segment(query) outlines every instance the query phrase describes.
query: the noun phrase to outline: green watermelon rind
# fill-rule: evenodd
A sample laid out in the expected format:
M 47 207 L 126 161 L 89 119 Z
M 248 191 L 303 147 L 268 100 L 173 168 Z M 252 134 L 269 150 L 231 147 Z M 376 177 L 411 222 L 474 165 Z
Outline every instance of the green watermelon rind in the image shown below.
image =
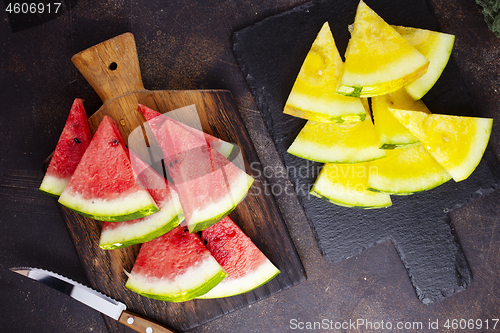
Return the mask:
M 372 145 L 364 147 L 333 147 L 327 146 L 301 139 L 297 138 L 286 151 L 290 154 L 305 159 L 322 163 L 360 163 L 377 160 L 385 157 L 385 152 L 377 146 Z
M 391 206 L 392 203 L 388 202 L 383 204 L 352 204 L 343 202 L 329 198 L 315 191 L 311 191 L 310 194 L 315 196 L 321 199 L 342 207 L 352 208 L 365 209 L 373 209 L 386 207 Z
M 193 225 L 193 224 L 188 225 L 189 232 L 192 233 L 198 232 L 208 228 L 209 227 L 213 225 L 228 215 L 237 207 L 235 206 L 230 209 L 230 210 L 226 211 L 222 214 L 219 215 L 208 220 L 197 222 Z
M 270 260 L 266 259 L 266 261 L 255 271 L 245 277 L 231 280 L 226 279 L 205 294 L 197 297 L 199 299 L 208 299 L 228 297 L 238 295 L 249 292 L 264 285 L 276 277 L 281 271 L 273 265 Z M 257 285 L 252 282 L 261 280 Z M 250 283 L 251 287 L 244 287 L 249 285 Z M 249 282 L 245 282 L 244 280 L 249 280 Z
M 159 210 L 152 198 L 146 191 L 138 193 L 134 192 L 130 193 L 127 197 L 123 197 L 108 201 L 100 200 L 101 209 L 94 208 L 90 209 L 93 205 L 96 205 L 95 200 L 87 200 L 76 194 L 71 193 L 65 189 L 59 198 L 58 202 L 67 208 L 81 215 L 97 220 L 111 222 L 121 222 L 140 218 L 151 215 Z
M 387 198 L 382 198 L 382 197 L 371 200 L 365 197 L 359 197 L 354 199 L 357 200 L 357 204 L 353 201 L 340 201 L 338 198 L 328 194 L 329 193 L 322 193 L 318 188 L 322 187 L 316 183 L 312 188 L 310 192 L 311 195 L 339 206 L 351 208 L 368 209 L 373 209 L 387 207 L 393 205 L 389 195 L 387 195 Z M 384 192 L 379 194 L 385 194 Z
M 419 141 L 412 141 L 414 142 L 404 143 L 399 143 L 401 142 L 395 143 L 384 143 L 378 148 L 385 150 L 396 149 L 400 149 L 411 148 L 419 145 L 422 143 Z
M 240 202 L 244 199 L 253 183 L 254 178 L 245 173 L 243 173 L 240 177 L 233 182 L 230 187 L 230 194 L 213 204 L 209 206 L 197 215 L 201 216 L 212 216 L 208 219 L 198 221 L 192 218 L 190 220 L 191 223 L 187 224 L 190 233 L 201 231 L 216 223 L 233 211 Z M 212 206 L 216 210 L 220 210 L 221 205 L 228 207 L 221 213 L 217 214 L 213 217 L 212 214 L 206 213 Z
M 161 236 L 174 228 L 179 225 L 182 220 L 178 218 L 175 218 L 167 224 L 163 226 L 163 227 L 143 236 L 144 237 L 135 238 L 131 240 L 127 240 L 119 242 L 113 242 L 99 243 L 99 247 L 104 250 L 111 250 L 128 247 L 133 245 L 145 243 Z
M 149 208 L 145 208 L 134 212 L 130 214 L 120 215 L 107 215 L 91 214 L 83 212 L 71 207 L 65 206 L 67 208 L 83 216 L 96 220 L 108 222 L 121 222 L 136 219 L 150 215 L 158 211 L 153 205 Z
M 130 232 L 125 232 L 125 238 L 115 235 L 123 232 L 112 230 L 105 233 L 102 231 L 99 246 L 102 250 L 113 250 L 147 242 L 157 238 L 163 235 L 177 226 L 184 220 L 184 216 L 181 214 L 177 214 L 160 227 L 150 232 L 144 233 L 147 230 L 151 229 L 149 226 L 160 223 L 157 218 L 152 217 L 156 214 L 166 215 L 163 210 L 149 216 L 153 219 L 149 219 L 141 224 L 140 229 L 144 229 L 142 233 L 132 235 Z
M 154 282 L 146 282 L 144 279 L 133 274 L 130 274 L 127 282 L 126 282 L 125 287 L 134 292 L 146 297 L 163 301 L 172 302 L 182 302 L 191 300 L 206 293 L 217 285 L 227 277 L 227 273 L 222 268 L 215 260 L 211 255 L 209 264 L 214 267 L 218 266 L 220 269 L 209 278 L 201 282 L 196 286 L 187 290 L 179 291 L 178 287 L 175 293 L 163 293 L 160 291 L 152 292 L 153 287 L 163 287 L 167 284 L 162 281 Z M 196 271 L 193 276 L 199 277 L 203 275 Z M 206 271 L 203 267 L 200 271 Z
M 448 179 L 448 180 L 444 179 L 431 184 L 432 185 L 425 185 L 415 189 L 411 190 L 405 190 L 393 191 L 386 189 L 381 189 L 374 187 L 368 187 L 367 190 L 379 193 L 393 195 L 397 195 L 401 196 L 410 195 L 426 191 L 431 190 L 443 184 L 449 180 L 452 178 Z
M 404 196 L 426 191 L 433 189 L 447 182 L 453 178 L 444 172 L 442 174 L 428 175 L 425 177 L 406 178 L 398 179 L 389 175 L 385 177 L 380 175 L 375 179 L 371 175 L 372 179 L 369 179 L 367 190 L 379 193 Z

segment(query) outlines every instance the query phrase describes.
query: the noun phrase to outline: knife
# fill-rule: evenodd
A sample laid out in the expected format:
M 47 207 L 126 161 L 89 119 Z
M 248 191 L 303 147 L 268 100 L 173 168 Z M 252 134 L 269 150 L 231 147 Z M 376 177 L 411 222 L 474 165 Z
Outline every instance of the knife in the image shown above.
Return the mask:
M 149 333 L 154 333 L 158 332 L 165 333 L 176 333 L 176 332 L 158 323 L 154 322 L 149 319 L 126 310 L 126 305 L 88 287 L 58 274 L 43 269 L 24 267 L 14 268 L 10 268 L 10 270 L 17 273 L 30 278 L 59 291 L 104 314 L 114 319 L 132 329 L 138 332 Z

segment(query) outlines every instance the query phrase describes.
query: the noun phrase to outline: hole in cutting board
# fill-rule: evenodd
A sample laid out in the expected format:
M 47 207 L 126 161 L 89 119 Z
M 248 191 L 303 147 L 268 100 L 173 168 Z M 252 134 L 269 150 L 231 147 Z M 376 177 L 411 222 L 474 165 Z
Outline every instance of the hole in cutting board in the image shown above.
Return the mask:
M 115 62 L 111 62 L 113 63 L 109 64 L 108 68 L 112 71 L 116 70 L 117 68 L 117 63 Z

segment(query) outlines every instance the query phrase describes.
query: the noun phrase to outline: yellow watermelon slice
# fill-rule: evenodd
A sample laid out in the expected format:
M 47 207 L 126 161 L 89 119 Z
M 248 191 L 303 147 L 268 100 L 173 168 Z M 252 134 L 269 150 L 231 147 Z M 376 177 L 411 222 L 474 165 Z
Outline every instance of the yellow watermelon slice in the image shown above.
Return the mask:
M 347 97 L 335 93 L 336 87 L 342 71 L 343 62 L 334 41 L 328 22 L 325 22 L 312 45 L 310 50 L 307 55 L 291 91 L 284 108 L 284 113 L 294 116 L 310 120 L 319 121 L 331 121 L 335 122 L 354 121 L 364 120 L 366 113 L 364 108 L 359 98 Z
M 343 73 L 337 89 L 338 93 L 348 96 L 359 97 L 368 97 L 386 94 L 397 90 L 425 74 L 430 62 L 393 28 L 361 0 L 357 10 L 349 43 L 346 52 Z
M 421 142 L 415 136 L 394 117 L 390 110 L 399 109 L 431 113 L 421 100 L 415 101 L 403 88 L 390 94 L 378 96 L 372 98 L 372 109 L 376 134 L 378 139 L 379 145 L 381 149 L 406 148 Z
M 468 117 L 437 114 L 428 114 L 421 112 L 402 110 L 392 110 L 395 117 L 416 137 L 420 140 L 423 146 L 435 159 L 453 178 L 456 182 L 466 179 L 473 171 L 479 163 L 487 146 L 491 132 L 493 120 L 489 118 Z
M 448 181 L 451 177 L 420 144 L 415 146 L 404 149 L 394 149 L 386 152 L 387 157 L 379 160 L 370 162 L 370 173 L 368 179 L 368 189 L 388 194 L 405 195 L 428 190 L 438 186 Z
M 357 163 L 364 162 L 381 158 L 385 156 L 385 150 L 379 149 L 374 127 L 368 113 L 366 119 L 360 122 L 332 123 L 308 121 L 288 149 L 287 152 L 291 154 L 306 159 L 326 163 Z
M 397 26 L 393 26 L 398 33 L 407 40 L 423 55 L 427 58 L 430 62 L 427 72 L 421 77 L 409 84 L 404 88 L 415 100 L 419 100 L 431 89 L 442 73 L 450 58 L 452 51 L 455 39 L 454 35 L 433 31 L 408 27 Z
M 340 164 L 328 163 L 324 165 L 310 192 L 313 195 L 340 206 L 362 208 L 375 208 L 386 207 L 392 205 L 390 197 L 388 194 L 374 192 L 368 189 L 368 178 L 371 171 L 370 162 L 366 163 L 346 164 Z

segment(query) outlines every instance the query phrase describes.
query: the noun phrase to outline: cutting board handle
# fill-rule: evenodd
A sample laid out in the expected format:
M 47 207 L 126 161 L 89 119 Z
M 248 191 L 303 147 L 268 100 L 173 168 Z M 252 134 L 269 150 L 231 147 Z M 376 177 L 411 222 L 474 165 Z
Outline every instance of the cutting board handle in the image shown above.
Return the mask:
M 125 33 L 96 45 L 76 54 L 71 59 L 74 64 L 100 97 L 103 103 L 121 96 L 144 89 L 134 37 L 132 33 Z

